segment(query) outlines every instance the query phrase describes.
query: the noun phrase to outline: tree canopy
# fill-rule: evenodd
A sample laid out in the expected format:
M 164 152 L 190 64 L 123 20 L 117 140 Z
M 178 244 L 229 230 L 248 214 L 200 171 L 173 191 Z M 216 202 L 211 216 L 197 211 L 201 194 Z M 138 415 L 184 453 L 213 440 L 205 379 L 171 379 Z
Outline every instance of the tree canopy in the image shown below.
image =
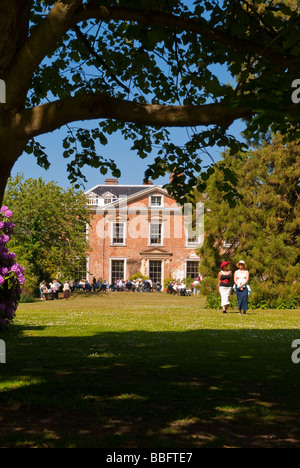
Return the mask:
M 53 182 L 46 183 L 43 179 L 30 179 L 24 180 L 23 174 L 19 174 L 14 178 L 10 178 L 8 182 L 4 200 L 6 204 L 13 209 L 15 228 L 9 246 L 15 252 L 18 259 L 26 269 L 26 286 L 29 291 L 35 289 L 39 281 L 44 280 L 48 281 L 53 279 L 68 280 L 75 279 L 77 271 L 82 270 L 82 265 L 86 266 L 86 257 L 89 246 L 86 235 L 86 226 L 90 221 L 90 213 L 87 207 L 85 195 L 71 188 L 64 190 Z
M 106 159 L 96 150 L 95 141 L 105 146 L 114 132 L 121 131 L 124 137 L 133 141 L 132 148 L 143 159 L 158 147 L 157 159 L 145 170 L 145 178 L 156 178 L 168 171 L 175 173 L 170 189 L 177 198 L 183 200 L 190 187 L 197 185 L 199 190 L 204 190 L 208 174 L 202 166 L 201 152 L 214 145 L 229 147 L 232 155 L 246 146 L 230 134 L 230 126 L 235 120 L 243 119 L 247 125 L 246 140 L 256 142 L 269 131 L 282 133 L 289 141 L 299 136 L 300 103 L 294 97 L 300 74 L 300 54 L 299 35 L 300 29 L 299 2 L 295 0 L 202 0 L 191 1 L 159 0 L 141 0 L 138 4 L 131 0 L 10 0 L 0 0 L 0 79 L 6 83 L 6 104 L 0 104 L 0 165 L 0 199 L 13 165 L 24 150 L 35 155 L 39 164 L 47 168 L 50 162 L 37 137 L 65 126 L 67 135 L 63 142 L 63 155 L 68 161 L 69 178 L 72 183 L 84 178 L 83 166 L 87 164 L 98 169 L 104 174 L 109 170 L 117 178 L 120 174 L 114 158 Z M 181 145 L 174 144 L 168 130 L 172 127 L 190 127 L 189 139 Z M 92 130 L 74 123 L 90 120 L 97 122 Z M 233 79 L 225 83 L 220 69 L 227 72 Z

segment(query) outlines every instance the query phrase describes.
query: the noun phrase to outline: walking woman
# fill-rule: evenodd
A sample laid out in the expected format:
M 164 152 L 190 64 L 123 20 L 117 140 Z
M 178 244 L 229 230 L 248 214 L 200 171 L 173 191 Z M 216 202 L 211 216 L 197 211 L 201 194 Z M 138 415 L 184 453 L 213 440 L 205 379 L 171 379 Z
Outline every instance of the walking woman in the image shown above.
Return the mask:
M 230 263 L 224 261 L 221 265 L 221 271 L 219 272 L 218 279 L 218 286 L 221 297 L 221 306 L 223 309 L 223 313 L 227 313 L 227 309 L 230 304 L 229 295 L 230 297 L 231 290 L 231 286 L 232 274 L 230 270 L 229 272 L 229 267 Z
M 234 274 L 234 282 L 236 286 L 236 291 L 238 303 L 239 313 L 243 312 L 244 315 L 248 309 L 248 291 L 247 284 L 249 280 L 249 271 L 246 269 L 247 267 L 244 261 L 240 260 L 236 265 L 238 269 Z

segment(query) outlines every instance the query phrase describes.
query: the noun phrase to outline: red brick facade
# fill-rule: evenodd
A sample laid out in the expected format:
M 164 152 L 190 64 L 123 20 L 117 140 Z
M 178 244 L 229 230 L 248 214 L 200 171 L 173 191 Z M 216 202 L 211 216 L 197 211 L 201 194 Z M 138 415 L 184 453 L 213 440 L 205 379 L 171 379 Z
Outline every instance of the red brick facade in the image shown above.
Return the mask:
M 95 187 L 86 193 L 91 211 L 91 221 L 88 233 L 90 248 L 88 260 L 88 278 L 90 282 L 93 276 L 109 282 L 119 279 L 128 279 L 134 274 L 139 272 L 157 282 L 163 283 L 166 278 L 182 279 L 188 276 L 194 277 L 198 276 L 198 268 L 200 260 L 197 254 L 197 249 L 201 240 L 198 236 L 188 237 L 183 209 L 168 195 L 167 191 L 160 186 L 151 185 L 131 186 L 119 186 L 116 181 L 109 179 L 106 184 Z

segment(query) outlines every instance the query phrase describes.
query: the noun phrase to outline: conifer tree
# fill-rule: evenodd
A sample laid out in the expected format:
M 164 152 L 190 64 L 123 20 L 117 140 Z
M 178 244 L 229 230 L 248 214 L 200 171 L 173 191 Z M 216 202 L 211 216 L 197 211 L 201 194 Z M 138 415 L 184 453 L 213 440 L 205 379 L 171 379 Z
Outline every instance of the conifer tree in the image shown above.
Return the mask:
M 299 184 L 300 168 L 300 151 L 298 142 L 283 145 L 281 136 L 275 136 L 270 144 L 266 142 L 261 148 L 233 158 L 225 154 L 219 164 L 223 171 L 217 171 L 209 180 L 206 196 L 205 211 L 205 241 L 200 253 L 203 258 L 201 272 L 207 277 L 216 278 L 222 260 L 231 261 L 233 270 L 241 257 L 249 267 L 252 282 L 263 297 L 270 298 L 284 294 L 296 294 L 299 287 L 300 218 L 299 205 L 300 188 Z M 222 172 L 227 169 L 234 171 L 236 178 L 235 187 L 241 197 L 234 208 L 230 206 L 217 189 L 217 185 L 222 183 Z

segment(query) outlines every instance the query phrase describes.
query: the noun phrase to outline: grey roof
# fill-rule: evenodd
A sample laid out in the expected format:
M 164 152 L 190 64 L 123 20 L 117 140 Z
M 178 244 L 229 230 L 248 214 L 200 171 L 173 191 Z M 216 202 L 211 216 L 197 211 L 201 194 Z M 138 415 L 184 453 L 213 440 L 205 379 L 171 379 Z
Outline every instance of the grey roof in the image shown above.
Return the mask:
M 117 198 L 121 196 L 126 196 L 128 197 L 135 194 L 139 192 L 145 191 L 145 190 L 156 186 L 144 185 L 99 185 L 97 186 L 88 192 L 96 194 L 97 196 L 101 196 L 105 193 L 109 192 Z

